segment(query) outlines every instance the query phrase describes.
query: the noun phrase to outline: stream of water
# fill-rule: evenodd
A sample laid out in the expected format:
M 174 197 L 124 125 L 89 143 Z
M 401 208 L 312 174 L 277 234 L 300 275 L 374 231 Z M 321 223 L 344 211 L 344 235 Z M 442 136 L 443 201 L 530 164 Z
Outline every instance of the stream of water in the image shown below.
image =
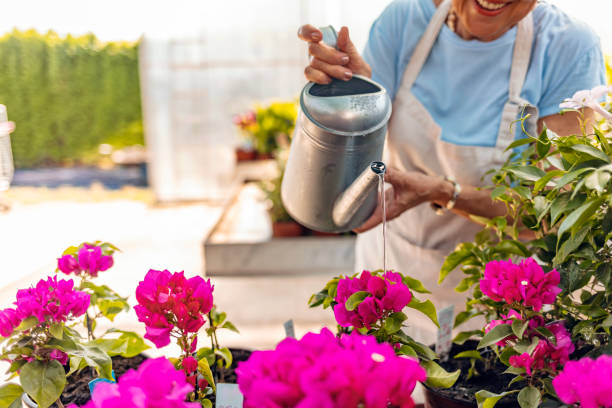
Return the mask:
M 382 228 L 383 238 L 382 236 L 383 242 L 383 271 L 386 272 L 386 213 L 386 202 L 384 182 L 384 172 L 379 174 L 379 186 L 381 198 L 382 206 Z

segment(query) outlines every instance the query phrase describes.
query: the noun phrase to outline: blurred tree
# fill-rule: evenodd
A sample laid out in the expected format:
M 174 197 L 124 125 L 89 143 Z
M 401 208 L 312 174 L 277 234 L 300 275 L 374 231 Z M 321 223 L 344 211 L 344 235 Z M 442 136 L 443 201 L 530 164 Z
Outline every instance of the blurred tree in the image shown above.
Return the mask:
M 82 157 L 96 150 L 99 144 L 106 143 L 122 147 L 128 144 L 144 144 L 138 70 L 138 43 L 102 43 L 92 34 L 62 38 L 52 31 L 42 34 L 33 30 L 25 31 L 14 30 L 0 38 L 0 103 L 7 105 L 10 119 L 16 122 L 17 127 L 12 136 L 15 167 L 67 164 L 80 161 Z M 123 133 L 129 141 L 122 138 Z

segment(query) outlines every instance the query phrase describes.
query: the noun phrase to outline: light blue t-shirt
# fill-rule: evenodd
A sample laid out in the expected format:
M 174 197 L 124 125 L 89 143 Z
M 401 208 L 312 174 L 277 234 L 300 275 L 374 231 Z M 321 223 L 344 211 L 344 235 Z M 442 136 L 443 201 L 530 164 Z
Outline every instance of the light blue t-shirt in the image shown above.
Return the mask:
M 459 145 L 484 146 L 495 146 L 503 107 L 508 99 L 509 80 L 516 26 L 494 41 L 488 42 L 463 40 L 444 25 L 419 76 L 411 90 L 442 128 L 442 140 Z M 572 18 L 553 5 L 541 1 L 534 10 L 534 40 L 531 59 L 521 96 L 539 109 L 540 118 L 559 113 L 559 104 L 577 91 L 605 84 L 605 67 L 598 37 L 588 26 Z M 398 91 L 404 71 L 417 43 L 435 12 L 433 0 L 394 0 L 374 23 L 363 56 L 372 68 L 372 78 L 386 88 L 393 100 Z

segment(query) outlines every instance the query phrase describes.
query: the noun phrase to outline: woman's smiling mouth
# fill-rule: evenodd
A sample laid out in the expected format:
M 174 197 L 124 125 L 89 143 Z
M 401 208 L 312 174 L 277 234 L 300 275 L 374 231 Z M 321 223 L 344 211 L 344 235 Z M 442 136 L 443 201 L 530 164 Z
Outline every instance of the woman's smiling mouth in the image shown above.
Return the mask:
M 512 2 L 504 2 L 481 0 L 474 0 L 477 10 L 482 14 L 489 16 L 494 16 L 500 14 L 504 8 L 508 6 Z

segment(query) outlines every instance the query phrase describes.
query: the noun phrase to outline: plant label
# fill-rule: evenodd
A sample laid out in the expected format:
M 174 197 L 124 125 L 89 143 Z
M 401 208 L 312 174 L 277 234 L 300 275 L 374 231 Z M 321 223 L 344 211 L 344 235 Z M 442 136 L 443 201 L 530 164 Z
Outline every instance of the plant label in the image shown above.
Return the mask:
M 454 306 L 452 305 L 439 311 L 438 316 L 439 328 L 437 336 L 435 351 L 440 357 L 441 361 L 446 361 L 452 345 L 452 334 L 454 315 Z
M 241 393 L 237 384 L 225 383 L 218 383 L 216 391 L 216 408 L 243 408 L 243 396 Z
M 295 334 L 294 323 L 292 319 L 284 323 L 284 326 L 286 337 L 295 338 Z

